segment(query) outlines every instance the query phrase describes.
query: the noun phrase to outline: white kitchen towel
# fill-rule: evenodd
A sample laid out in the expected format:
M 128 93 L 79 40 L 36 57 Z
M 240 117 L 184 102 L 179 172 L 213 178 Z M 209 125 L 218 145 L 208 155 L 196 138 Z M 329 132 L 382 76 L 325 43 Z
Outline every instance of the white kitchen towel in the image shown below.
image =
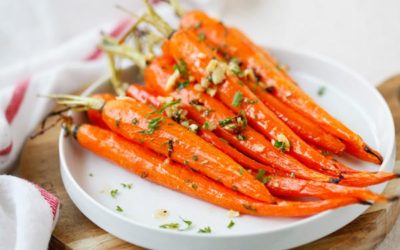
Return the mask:
M 0 210 L 0 249 L 14 249 L 18 250 L 33 249 L 46 249 L 50 238 L 51 233 L 57 220 L 59 205 L 59 201 L 57 198 L 41 188 L 19 178 L 11 176 L 0 175 L 0 199 L 1 203 Z
M 96 0 L 79 1 L 73 0 L 67 2 L 48 0 L 1 0 L 0 5 L 0 40 L 5 40 L 0 49 L 0 138 L 0 173 L 6 173 L 16 160 L 25 141 L 37 125 L 52 108 L 52 102 L 44 98 L 38 98 L 38 94 L 63 93 L 73 93 L 107 73 L 107 63 L 97 45 L 100 40 L 100 30 L 114 37 L 118 37 L 135 22 L 131 17 L 115 18 L 105 15 L 118 2 L 111 0 L 100 2 Z M 0 249 L 46 249 L 59 212 L 59 200 L 44 189 L 19 178 L 6 175 L 0 175 Z M 214 13 L 221 9 L 223 1 L 199 0 L 186 1 L 193 7 L 206 7 Z M 164 2 L 152 0 L 163 17 L 174 13 Z M 136 0 L 134 4 L 125 5 L 135 12 L 142 8 L 141 1 Z M 3 60 L 15 61 L 19 57 L 23 60 L 18 60 L 12 65 Z M 96 17 L 97 23 L 90 17 Z M 74 34 L 74 29 L 81 30 Z M 33 46 L 35 42 L 42 42 Z M 36 53 L 35 49 L 41 52 Z

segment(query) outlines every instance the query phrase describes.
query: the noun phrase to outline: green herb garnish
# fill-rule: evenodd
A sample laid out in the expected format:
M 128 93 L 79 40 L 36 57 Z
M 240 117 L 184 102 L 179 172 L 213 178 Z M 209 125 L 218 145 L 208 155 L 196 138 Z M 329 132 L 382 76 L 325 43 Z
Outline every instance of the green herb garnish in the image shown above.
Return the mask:
M 193 162 L 194 161 L 198 161 L 198 156 L 194 155 L 192 157 Z
M 186 80 L 182 82 L 178 82 L 177 86 L 177 90 L 179 91 L 185 88 L 189 85 L 189 80 Z
M 187 77 L 188 73 L 187 65 L 185 61 L 181 59 L 175 64 L 174 64 L 173 68 L 174 70 L 178 70 L 179 74 L 183 77 Z
M 131 184 L 125 183 L 121 183 L 121 185 L 123 188 L 132 189 L 133 184 L 129 183 Z
M 266 173 L 267 172 L 263 169 L 259 169 L 257 174 L 256 177 L 257 180 L 262 181 L 262 179 Z
M 170 224 L 166 224 L 160 225 L 160 228 L 167 229 L 178 230 L 180 226 L 180 224 L 178 223 L 168 223 Z
M 243 100 L 243 94 L 239 91 L 237 91 L 234 96 L 231 104 L 232 104 L 233 107 L 238 107 L 241 103 Z
M 145 135 L 153 134 L 155 130 L 159 128 L 160 123 L 163 121 L 163 117 L 159 116 L 159 117 L 154 118 L 150 120 L 149 120 L 148 124 L 148 128 L 149 129 L 140 131 L 141 134 L 147 134 Z
M 317 96 L 323 96 L 324 95 L 326 91 L 326 87 L 320 87 L 318 90 L 317 94 L 319 95 Z
M 205 39 L 206 38 L 205 34 L 201 32 L 201 33 L 198 34 L 198 40 L 201 42 L 203 42 Z
M 282 151 L 285 151 L 286 147 L 285 143 L 280 141 L 275 141 L 274 143 L 274 147 L 275 147 Z
M 234 227 L 235 223 L 232 219 L 227 226 L 228 229 L 230 229 Z
M 209 226 L 199 229 L 198 233 L 211 233 L 212 231 L 210 227 Z
M 125 211 L 118 205 L 116 207 L 116 211 L 121 212 Z
M 110 191 L 110 194 L 114 199 L 119 193 L 118 189 L 115 189 Z

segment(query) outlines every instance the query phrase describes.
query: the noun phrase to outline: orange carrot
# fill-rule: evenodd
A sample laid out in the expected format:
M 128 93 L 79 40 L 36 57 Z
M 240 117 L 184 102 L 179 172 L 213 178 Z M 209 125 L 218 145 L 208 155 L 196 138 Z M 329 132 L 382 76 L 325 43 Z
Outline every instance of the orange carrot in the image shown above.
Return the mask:
M 102 116 L 100 111 L 92 109 L 91 109 L 87 111 L 87 116 L 91 124 L 94 124 L 102 128 L 107 128 L 107 126 L 102 119 Z M 111 94 L 107 93 L 103 93 L 99 94 L 95 94 L 90 97 L 100 99 L 106 101 L 114 100 L 115 98 L 115 96 Z
M 389 199 L 382 195 L 375 194 L 369 190 L 364 188 L 350 187 L 328 183 L 317 182 L 291 178 L 274 176 L 270 176 L 266 184 L 271 193 L 277 196 L 290 196 L 299 197 L 304 196 L 315 197 L 323 199 L 329 199 L 341 197 L 352 197 L 357 198 L 362 200 L 379 201 L 386 201 Z
M 341 198 L 311 202 L 297 202 L 278 200 L 276 204 L 268 204 L 254 200 L 221 185 L 187 168 L 164 159 L 153 152 L 139 145 L 128 141 L 111 132 L 91 125 L 83 124 L 76 131 L 75 136 L 80 144 L 84 147 L 98 155 L 112 161 L 124 168 L 148 180 L 158 184 L 219 206 L 246 214 L 261 216 L 307 216 L 331 209 L 355 203 L 359 200 L 352 198 Z
M 249 173 L 242 171 L 242 167 L 220 151 L 201 139 L 195 134 L 166 117 L 163 117 L 157 110 L 153 110 L 148 106 L 141 103 L 133 99 L 125 98 L 108 102 L 103 106 L 102 115 L 103 120 L 111 130 L 121 135 L 130 140 L 140 143 L 149 148 L 182 164 L 189 166 L 213 179 L 222 183 L 226 186 L 256 199 L 268 202 L 272 202 L 274 199 L 259 181 L 255 180 Z
M 243 111 L 252 126 L 271 139 L 280 142 L 277 146 L 282 146 L 282 137 L 287 141 L 286 145 L 290 145 L 287 151 L 307 166 L 323 173 L 336 177 L 351 176 L 355 180 L 358 175 L 354 170 L 335 160 L 325 157 L 312 147 L 307 144 L 300 138 L 278 118 L 261 102 L 258 99 L 251 90 L 242 84 L 239 79 L 231 75 L 226 75 L 223 81 L 217 85 L 218 89 L 216 96 L 226 105 L 236 112 Z M 208 75 L 207 68 L 211 60 L 220 59 L 216 53 L 189 31 L 177 31 L 171 38 L 169 44 L 169 49 L 172 55 L 180 62 L 184 59 L 185 67 L 189 70 L 191 75 L 199 82 Z M 358 180 L 357 185 L 370 185 L 380 180 L 380 182 L 390 179 L 396 178 L 396 174 L 386 173 L 379 174 L 373 173 L 363 172 Z M 239 105 L 233 105 L 237 93 L 241 96 Z M 202 55 L 195 57 L 190 55 Z M 366 177 L 370 175 L 370 180 Z
M 220 83 L 216 95 L 222 102 L 236 112 L 244 111 L 250 124 L 256 129 L 272 140 L 278 141 L 280 137 L 284 136 L 290 141 L 290 146 L 289 153 L 309 167 L 336 177 L 338 177 L 346 167 L 341 164 L 326 158 L 307 144 L 300 138 L 257 98 L 251 90 L 242 84 L 237 77 L 226 75 L 225 80 Z M 203 77 L 207 76 L 207 67 L 210 61 L 215 58 L 219 58 L 217 54 L 213 51 L 203 42 L 199 41 L 193 33 L 188 31 L 178 31 L 170 38 L 169 48 L 171 52 L 177 60 L 184 60 L 192 75 L 200 82 Z M 241 99 L 238 105 L 233 105 L 235 98 L 238 93 Z M 194 57 L 194 55 L 201 54 L 201 57 Z M 242 100 L 249 100 L 247 102 Z
M 303 116 L 300 115 L 294 110 L 292 108 L 281 102 L 272 95 L 263 89 L 255 83 L 250 83 L 250 81 L 243 81 L 257 96 L 262 102 L 293 130 L 297 135 L 307 142 L 313 144 L 333 153 L 338 154 L 345 150 L 345 146 L 340 140 L 328 133 L 323 130 L 317 125 Z
M 265 164 L 273 166 L 276 170 L 283 171 L 289 174 L 293 174 L 300 178 L 309 179 L 327 182 L 337 182 L 337 178 L 332 178 L 307 168 L 296 160 L 280 151 L 276 148 L 260 134 L 250 127 L 242 131 L 240 135 L 235 135 L 218 125 L 220 121 L 226 120 L 235 116 L 235 114 L 221 103 L 215 99 L 203 93 L 193 90 L 193 87 L 189 86 L 171 94 L 176 99 L 180 99 L 183 106 L 191 118 L 201 124 L 209 122 L 215 125 L 217 134 L 227 140 L 240 151 L 251 156 L 261 162 Z M 168 73 L 168 60 L 156 60 L 151 63 L 149 67 L 145 72 L 146 85 L 152 86 L 152 89 L 159 93 L 166 93 L 164 89 L 164 84 L 156 74 L 164 75 L 164 79 Z M 197 101 L 199 104 L 193 105 L 192 101 Z M 246 140 L 241 139 L 246 137 Z
M 275 87 L 274 95 L 301 114 L 311 119 L 325 130 L 335 136 L 343 140 L 346 145 L 346 151 L 355 156 L 363 160 L 369 161 L 380 165 L 383 161 L 382 156 L 378 152 L 367 145 L 360 136 L 353 132 L 342 123 L 333 117 L 316 103 L 283 73 L 266 54 L 265 51 L 250 41 L 250 39 L 244 39 L 244 35 L 235 29 L 227 27 L 217 20 L 210 18 L 204 13 L 200 11 L 194 11 L 186 14 L 181 21 L 181 27 L 190 28 L 212 43 L 230 57 L 236 57 L 242 60 L 246 67 L 253 69 L 263 82 L 269 86 Z

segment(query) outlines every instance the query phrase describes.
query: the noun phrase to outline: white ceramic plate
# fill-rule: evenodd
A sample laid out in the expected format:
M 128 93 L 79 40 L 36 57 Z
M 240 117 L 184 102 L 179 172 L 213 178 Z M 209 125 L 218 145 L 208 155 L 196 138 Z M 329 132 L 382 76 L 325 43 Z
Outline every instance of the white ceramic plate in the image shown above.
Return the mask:
M 83 149 L 71 138 L 64 138 L 61 132 L 59 143 L 62 179 L 69 195 L 78 208 L 94 223 L 115 236 L 137 245 L 153 249 L 266 249 L 283 249 L 298 246 L 318 239 L 346 225 L 362 213 L 368 207 L 359 205 L 354 205 L 326 212 L 307 218 L 262 218 L 250 216 L 243 216 L 234 219 L 236 225 L 231 229 L 226 229 L 229 221 L 226 210 L 148 182 L 107 161 L 102 159 Z M 306 92 L 331 113 L 361 135 L 372 146 L 380 151 L 385 159 L 381 167 L 347 158 L 341 159 L 353 167 L 371 170 L 392 171 L 394 163 L 394 127 L 391 114 L 384 100 L 378 92 L 360 76 L 339 64 L 318 56 L 281 49 L 271 48 L 271 52 L 280 61 L 290 66 L 290 73 Z M 176 222 L 182 223 L 180 217 L 192 221 L 194 226 L 192 230 L 181 232 L 158 228 L 162 224 Z M 93 84 L 84 94 L 87 95 L 107 89 L 107 80 L 103 79 Z M 169 218 L 157 219 L 152 216 L 158 209 L 167 209 L 170 213 Z M 212 234 L 198 234 L 198 229 L 209 225 L 212 229 Z M 112 198 L 109 192 L 113 189 L 117 189 L 121 192 L 116 198 Z M 317 96 L 318 89 L 324 85 L 326 89 L 324 96 Z M 120 183 L 133 183 L 133 189 L 123 188 Z M 371 188 L 377 192 L 381 192 L 385 185 L 378 185 Z M 118 204 L 125 212 L 115 211 Z M 78 120 L 83 117 L 79 114 L 75 116 Z

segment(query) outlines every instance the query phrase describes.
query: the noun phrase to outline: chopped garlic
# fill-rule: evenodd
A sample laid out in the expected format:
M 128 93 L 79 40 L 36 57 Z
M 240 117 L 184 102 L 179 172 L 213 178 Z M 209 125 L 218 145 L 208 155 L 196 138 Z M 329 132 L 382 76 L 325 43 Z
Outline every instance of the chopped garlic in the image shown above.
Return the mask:
M 202 59 L 206 57 L 206 55 L 204 53 L 200 52 L 197 54 L 198 58 Z
M 210 82 L 207 77 L 203 77 L 205 78 L 202 78 L 200 83 L 201 87 L 205 88 L 204 89 L 208 88 L 208 87 L 210 83 Z
M 206 71 L 210 73 L 211 72 L 217 67 L 218 63 L 219 62 L 215 59 L 211 59 L 206 68 Z
M 177 70 L 175 70 L 173 74 L 168 78 L 165 88 L 167 91 L 172 90 L 175 86 L 177 82 L 177 80 L 180 75 L 179 71 Z
M 197 132 L 199 128 L 200 127 L 196 124 L 190 124 L 189 126 L 189 130 L 193 132 Z
M 194 86 L 194 90 L 198 91 L 199 92 L 204 92 L 205 89 L 199 84 L 195 84 Z
M 218 66 L 212 73 L 212 81 L 214 84 L 218 84 L 222 82 L 225 78 L 225 69 L 222 67 Z
M 265 148 L 265 146 L 260 144 L 255 144 L 253 147 L 253 149 L 257 152 L 262 152 Z
M 240 215 L 241 214 L 237 211 L 233 210 L 229 210 L 227 213 L 229 219 L 230 218 L 239 217 Z
M 214 97 L 217 91 L 217 88 L 208 88 L 206 91 L 206 93 L 212 97 Z
M 258 80 L 257 79 L 254 72 L 251 68 L 248 68 L 244 70 L 244 76 L 249 78 L 250 80 L 254 81 Z
M 155 211 L 153 215 L 154 218 L 157 219 L 163 219 L 168 217 L 170 213 L 165 209 L 159 209 Z
M 267 83 L 268 86 L 275 85 L 276 84 L 276 80 L 271 78 L 269 79 L 268 79 L 266 83 Z

